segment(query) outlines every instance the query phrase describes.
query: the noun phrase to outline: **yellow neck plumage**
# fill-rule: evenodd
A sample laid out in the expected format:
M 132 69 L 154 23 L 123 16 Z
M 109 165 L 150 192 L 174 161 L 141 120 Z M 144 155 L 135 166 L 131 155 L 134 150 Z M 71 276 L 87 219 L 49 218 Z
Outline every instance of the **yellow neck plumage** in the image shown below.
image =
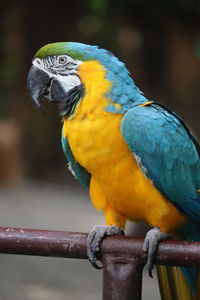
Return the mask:
M 88 116 L 91 114 L 95 116 L 100 113 L 104 113 L 106 108 L 112 101 L 105 95 L 111 90 L 112 84 L 106 77 L 106 69 L 97 61 L 90 61 L 82 63 L 79 67 L 78 71 L 81 81 L 85 88 L 85 92 L 84 101 L 80 101 L 75 110 L 73 117 L 79 118 L 83 118 L 84 116 Z M 114 104 L 118 110 L 121 108 L 119 104 Z

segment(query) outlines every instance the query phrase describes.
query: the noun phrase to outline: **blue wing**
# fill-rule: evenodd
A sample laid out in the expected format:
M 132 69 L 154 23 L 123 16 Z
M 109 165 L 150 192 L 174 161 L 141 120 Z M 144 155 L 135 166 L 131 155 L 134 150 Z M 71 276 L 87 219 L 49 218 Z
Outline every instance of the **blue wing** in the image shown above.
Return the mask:
M 62 137 L 62 147 L 65 155 L 69 163 L 70 168 L 72 172 L 79 181 L 82 184 L 88 187 L 89 187 L 91 175 L 86 170 L 86 169 L 81 166 L 75 159 L 73 155 L 68 142 L 66 138 Z
M 200 221 L 200 195 L 198 191 L 200 188 L 200 166 L 199 147 L 196 141 L 183 122 L 178 116 L 167 108 L 160 104 L 156 103 L 148 106 L 138 106 L 131 109 L 126 113 L 122 121 L 121 131 L 123 136 L 134 156 L 139 157 L 141 170 L 145 173 L 143 169 L 147 170 L 148 174 L 159 191 L 165 195 L 176 207 L 193 220 Z

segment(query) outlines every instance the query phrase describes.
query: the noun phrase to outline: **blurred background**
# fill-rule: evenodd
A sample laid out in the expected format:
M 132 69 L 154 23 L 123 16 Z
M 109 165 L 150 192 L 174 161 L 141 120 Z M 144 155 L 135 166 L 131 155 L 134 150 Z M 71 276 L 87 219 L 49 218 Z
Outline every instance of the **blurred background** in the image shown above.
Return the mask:
M 200 138 L 200 124 L 199 120 L 200 102 L 200 2 L 196 0 L 156 0 L 152 1 L 138 0 L 111 0 L 41 1 L 9 1 L 1 0 L 0 21 L 0 182 L 0 225 L 77 231 L 89 231 L 94 224 L 103 222 L 103 216 L 92 207 L 86 190 L 79 186 L 67 169 L 66 162 L 60 145 L 61 123 L 56 106 L 46 104 L 47 113 L 44 114 L 37 110 L 31 102 L 26 89 L 27 74 L 30 67 L 32 58 L 39 48 L 48 43 L 60 41 L 75 41 L 97 45 L 111 51 L 124 61 L 132 74 L 135 82 L 145 94 L 148 99 L 164 103 L 181 116 L 192 130 L 196 137 Z M 32 258 L 0 255 L 0 300 L 19 299 L 80 299 L 96 300 L 101 298 L 101 273 L 95 271 L 85 262 L 38 258 Z M 144 299 L 149 298 L 149 289 L 153 293 L 151 299 L 159 299 L 156 280 L 146 280 L 145 284 Z M 76 221 L 74 215 L 78 216 Z

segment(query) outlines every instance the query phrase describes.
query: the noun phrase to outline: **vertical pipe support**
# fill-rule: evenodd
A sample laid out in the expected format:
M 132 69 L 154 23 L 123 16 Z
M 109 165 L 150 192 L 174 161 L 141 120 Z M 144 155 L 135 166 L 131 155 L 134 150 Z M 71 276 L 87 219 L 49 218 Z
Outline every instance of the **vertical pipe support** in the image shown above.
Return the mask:
M 144 264 L 143 260 L 139 257 L 127 256 L 128 255 L 115 256 L 111 254 L 105 254 L 102 259 L 103 267 L 103 300 L 141 300 L 142 288 L 142 272 Z

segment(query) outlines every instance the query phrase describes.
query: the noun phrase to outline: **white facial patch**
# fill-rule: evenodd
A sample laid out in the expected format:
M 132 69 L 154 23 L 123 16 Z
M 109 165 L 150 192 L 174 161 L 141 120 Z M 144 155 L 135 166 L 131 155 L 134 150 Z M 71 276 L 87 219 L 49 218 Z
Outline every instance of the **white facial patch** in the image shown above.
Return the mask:
M 44 61 L 42 59 L 36 58 L 32 61 L 32 63 L 33 65 L 40 69 L 44 71 L 48 74 L 49 74 L 48 69 L 47 71 L 44 65 Z
M 80 85 L 81 83 L 80 79 L 78 75 L 69 75 L 65 76 L 59 75 L 54 75 L 54 78 L 58 80 L 59 80 L 60 83 L 65 91 L 67 92 L 73 88 Z

